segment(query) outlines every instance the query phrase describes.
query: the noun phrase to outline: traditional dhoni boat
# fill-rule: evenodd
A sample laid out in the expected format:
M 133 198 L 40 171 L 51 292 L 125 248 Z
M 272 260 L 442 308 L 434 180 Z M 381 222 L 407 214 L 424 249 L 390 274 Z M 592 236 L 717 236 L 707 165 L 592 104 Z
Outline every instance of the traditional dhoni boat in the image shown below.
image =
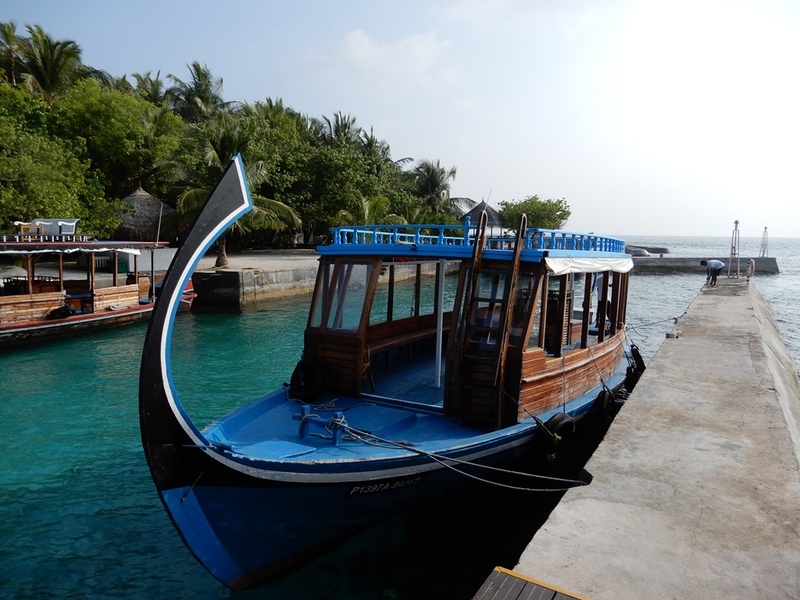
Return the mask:
M 39 219 L 30 223 L 14 223 L 20 227 L 16 233 L 0 235 L 0 258 L 12 258 L 24 267 L 17 267 L 12 264 L 0 268 L 0 350 L 6 350 L 20 345 L 51 340 L 147 320 L 154 305 L 152 282 L 155 275 L 140 272 L 138 259 L 142 252 L 149 252 L 152 266 L 152 252 L 165 244 L 131 241 L 96 241 L 75 232 L 77 219 Z M 112 271 L 109 279 L 101 284 L 98 272 L 101 264 Z
M 181 291 L 204 252 L 228 226 L 252 207 L 241 159 L 236 157 L 214 189 L 166 275 L 145 342 L 140 376 L 140 422 L 144 449 L 159 495 L 176 528 L 195 557 L 225 585 L 238 590 L 275 578 L 363 528 L 421 506 L 446 493 L 497 483 L 519 490 L 542 490 L 543 484 L 529 468 L 544 447 L 550 451 L 574 429 L 575 421 L 592 410 L 620 403 L 632 389 L 645 366 L 634 345 L 626 350 L 625 313 L 631 259 L 620 240 L 596 235 L 527 228 L 524 217 L 514 237 L 487 236 L 485 219 L 460 227 L 433 225 L 377 225 L 333 228 L 330 244 L 319 247 L 319 268 L 303 340 L 303 351 L 289 382 L 200 429 L 183 408 L 170 376 L 170 337 Z

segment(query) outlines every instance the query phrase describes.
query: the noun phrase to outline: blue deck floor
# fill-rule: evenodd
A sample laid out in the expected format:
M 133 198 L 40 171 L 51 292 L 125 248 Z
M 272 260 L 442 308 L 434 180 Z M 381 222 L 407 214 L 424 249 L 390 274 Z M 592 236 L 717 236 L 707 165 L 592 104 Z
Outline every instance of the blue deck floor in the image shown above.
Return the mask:
M 435 364 L 434 357 L 436 351 L 432 348 L 423 348 L 412 352 L 410 356 L 405 352 L 392 356 L 388 368 L 385 360 L 374 361 L 371 368 L 375 386 L 374 393 L 371 388 L 370 381 L 365 378 L 363 390 L 367 397 L 373 395 L 384 398 L 398 399 L 430 406 L 442 407 L 444 387 L 444 370 L 445 360 L 443 355 L 441 362 L 442 370 L 440 378 L 441 386 L 436 388 Z

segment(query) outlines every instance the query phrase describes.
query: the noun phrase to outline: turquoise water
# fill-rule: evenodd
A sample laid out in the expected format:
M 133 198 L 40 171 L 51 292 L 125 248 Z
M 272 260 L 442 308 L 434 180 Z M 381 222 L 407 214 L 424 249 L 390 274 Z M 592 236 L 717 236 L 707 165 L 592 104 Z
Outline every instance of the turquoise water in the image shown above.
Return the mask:
M 138 369 L 145 326 L 139 325 L 0 355 L 0 437 L 3 441 L 0 482 L 0 598 L 225 598 L 231 595 L 189 555 L 159 502 L 141 450 L 138 425 Z M 300 352 L 307 297 L 275 302 L 243 314 L 179 315 L 172 352 L 176 386 L 191 416 L 201 425 L 287 380 Z M 456 526 L 445 535 L 430 535 L 447 516 L 420 515 L 376 528 L 273 586 L 233 596 L 237 598 L 423 598 L 430 585 L 421 585 L 433 575 L 442 580 L 461 580 L 467 572 L 479 583 L 469 582 L 460 597 L 470 598 L 488 572 L 466 565 L 450 574 L 439 567 L 443 555 L 455 548 L 468 549 L 488 545 L 477 532 Z M 630 336 L 649 358 L 701 288 L 704 278 L 694 275 L 632 277 L 629 304 Z M 773 240 L 770 245 L 782 271 L 780 275 L 755 279 L 770 304 L 791 352 L 800 357 L 800 319 L 792 308 L 800 288 L 800 240 Z M 636 238 L 640 244 L 667 245 L 676 256 L 727 255 L 729 240 L 709 238 Z M 495 562 L 510 543 L 491 548 Z

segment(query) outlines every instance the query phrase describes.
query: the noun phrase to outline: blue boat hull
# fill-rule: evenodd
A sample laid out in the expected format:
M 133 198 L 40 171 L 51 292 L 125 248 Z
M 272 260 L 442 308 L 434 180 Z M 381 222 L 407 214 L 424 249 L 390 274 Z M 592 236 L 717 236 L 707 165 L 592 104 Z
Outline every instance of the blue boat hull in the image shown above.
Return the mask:
M 362 473 L 342 474 L 339 482 L 326 484 L 303 484 L 256 478 L 236 477 L 225 485 L 203 485 L 205 477 L 231 479 L 230 473 L 219 473 L 214 459 L 197 449 L 181 459 L 194 472 L 200 470 L 199 483 L 162 490 L 161 497 L 176 527 L 195 556 L 216 577 L 233 589 L 241 589 L 282 575 L 361 530 L 384 520 L 428 505 L 434 499 L 454 490 L 468 491 L 473 482 L 463 474 L 445 467 L 429 470 L 431 460 L 421 461 L 394 469 L 397 475 L 364 481 Z M 480 463 L 505 468 L 516 468 L 533 463 L 533 432 L 529 431 L 509 444 L 509 450 L 495 453 Z M 473 468 L 458 467 L 472 475 L 486 476 Z M 531 486 L 530 481 L 509 482 Z
M 439 498 L 468 494 L 486 482 L 531 491 L 563 491 L 565 482 L 536 476 L 547 463 L 547 438 L 539 433 L 537 424 L 532 420 L 448 453 L 447 465 L 420 453 L 385 461 L 352 461 L 333 465 L 308 461 L 304 465 L 248 461 L 223 448 L 211 450 L 188 444 L 164 448 L 153 471 L 164 475 L 157 481 L 163 503 L 189 549 L 211 573 L 231 589 L 244 589 L 282 576 L 328 550 L 359 531 L 396 516 L 426 507 Z M 601 387 L 565 406 L 571 417 L 580 420 L 592 408 Z M 624 376 L 621 371 L 608 383 L 616 388 L 622 386 Z M 237 470 L 230 467 L 231 461 L 239 462 Z M 550 411 L 545 418 L 562 411 Z

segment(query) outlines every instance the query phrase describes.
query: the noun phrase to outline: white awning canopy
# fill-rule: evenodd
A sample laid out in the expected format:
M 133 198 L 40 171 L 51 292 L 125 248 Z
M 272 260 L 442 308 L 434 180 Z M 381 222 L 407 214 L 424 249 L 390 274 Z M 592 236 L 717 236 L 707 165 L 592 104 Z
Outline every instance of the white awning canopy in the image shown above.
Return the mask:
M 52 247 L 27 250 L 18 246 L 17 247 L 0 249 L 0 254 L 62 254 L 83 253 L 94 253 L 115 252 L 136 255 L 141 255 L 141 250 L 133 248 L 103 247 L 103 246 L 94 247 L 66 248 L 58 248 Z
M 629 271 L 633 268 L 633 262 L 631 258 L 561 258 L 545 257 L 545 262 L 549 272 L 553 275 L 559 276 L 571 273 L 594 273 L 606 271 L 611 271 L 621 273 L 625 273 Z

